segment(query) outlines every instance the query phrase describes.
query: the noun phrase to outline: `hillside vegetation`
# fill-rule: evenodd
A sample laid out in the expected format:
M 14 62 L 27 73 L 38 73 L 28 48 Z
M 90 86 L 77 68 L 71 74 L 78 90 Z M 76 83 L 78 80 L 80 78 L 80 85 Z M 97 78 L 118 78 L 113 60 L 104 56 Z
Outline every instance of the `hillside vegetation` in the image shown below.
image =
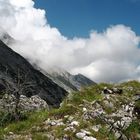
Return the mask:
M 103 83 L 88 87 L 83 89 L 79 92 L 72 93 L 67 96 L 62 103 L 60 108 L 56 109 L 44 110 L 33 112 L 25 113 L 23 118 L 21 120 L 17 121 L 12 120 L 8 121 L 9 119 L 4 118 L 5 122 L 2 124 L 2 119 L 4 114 L 1 115 L 0 130 L 0 139 L 9 140 L 115 140 L 120 139 L 125 140 L 129 139 L 130 140 L 140 140 L 140 83 L 136 81 L 127 82 L 115 85 L 111 84 L 107 84 Z

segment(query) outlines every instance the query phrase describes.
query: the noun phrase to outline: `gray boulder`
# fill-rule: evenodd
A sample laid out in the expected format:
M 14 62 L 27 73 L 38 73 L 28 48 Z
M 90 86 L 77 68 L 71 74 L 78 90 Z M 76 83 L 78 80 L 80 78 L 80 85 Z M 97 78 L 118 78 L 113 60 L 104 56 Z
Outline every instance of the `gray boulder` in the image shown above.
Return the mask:
M 18 110 L 21 112 L 25 112 L 44 109 L 49 109 L 49 108 L 46 102 L 37 95 L 32 96 L 29 98 L 24 95 L 21 95 L 19 101 L 18 106 Z M 0 111 L 3 112 L 13 113 L 15 111 L 16 105 L 17 100 L 15 96 L 11 94 L 9 95 L 10 94 L 5 94 L 1 100 L 0 98 Z

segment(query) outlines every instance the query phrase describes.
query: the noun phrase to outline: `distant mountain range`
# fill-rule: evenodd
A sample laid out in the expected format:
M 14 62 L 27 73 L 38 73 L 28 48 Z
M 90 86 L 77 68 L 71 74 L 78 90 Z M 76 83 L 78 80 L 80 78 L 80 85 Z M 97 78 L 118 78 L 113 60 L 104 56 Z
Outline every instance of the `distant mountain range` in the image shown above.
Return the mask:
M 83 75 L 81 74 L 73 75 L 66 71 L 66 70 L 56 67 L 54 68 L 48 69 L 47 72 L 42 71 L 42 72 L 56 83 L 67 91 L 70 92 L 79 90 L 83 87 L 92 85 L 97 84 L 91 80 Z

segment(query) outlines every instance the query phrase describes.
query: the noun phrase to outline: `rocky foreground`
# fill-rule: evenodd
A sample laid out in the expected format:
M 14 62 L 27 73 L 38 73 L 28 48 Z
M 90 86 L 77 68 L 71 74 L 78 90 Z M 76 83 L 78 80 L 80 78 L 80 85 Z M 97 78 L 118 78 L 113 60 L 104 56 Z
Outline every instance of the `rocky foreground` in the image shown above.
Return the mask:
M 116 139 L 123 140 L 140 140 L 140 83 L 135 81 L 131 81 L 133 82 L 129 82 L 116 85 L 104 84 L 95 85 L 84 89 L 80 92 L 72 93 L 64 100 L 59 109 L 52 109 L 48 110 L 47 104 L 46 104 L 41 100 L 37 97 L 32 97 L 29 101 L 33 103 L 37 100 L 42 102 L 42 106 L 38 103 L 38 107 L 43 109 L 46 105 L 47 110 L 38 111 L 30 113 L 28 111 L 25 114 L 27 117 L 23 120 L 16 122 L 14 121 L 1 126 L 0 131 L 1 139 L 8 140 L 69 140 L 118 140 Z M 21 104 L 25 104 L 26 101 L 24 96 L 22 96 Z M 22 101 L 24 97 L 24 102 Z M 28 106 L 28 103 L 25 105 Z

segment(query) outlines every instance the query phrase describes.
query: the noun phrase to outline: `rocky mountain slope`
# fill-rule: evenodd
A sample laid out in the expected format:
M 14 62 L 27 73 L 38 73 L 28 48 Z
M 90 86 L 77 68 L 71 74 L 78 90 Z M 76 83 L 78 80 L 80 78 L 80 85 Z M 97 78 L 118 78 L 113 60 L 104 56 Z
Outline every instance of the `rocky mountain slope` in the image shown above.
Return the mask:
M 29 97 L 33 95 L 37 95 L 39 96 L 46 101 L 47 101 L 48 104 L 52 106 L 59 106 L 59 105 L 64 97 L 68 94 L 67 93 L 64 89 L 60 87 L 56 84 L 50 79 L 37 70 L 33 68 L 31 64 L 26 61 L 23 57 L 16 53 L 11 49 L 5 45 L 1 40 L 0 43 L 0 92 L 2 92 L 2 90 L 9 90 L 13 93 L 15 93 L 20 89 L 18 88 L 22 88 L 22 93 L 20 94 L 23 94 Z
M 56 83 L 67 91 L 70 92 L 80 90 L 81 88 L 86 86 L 95 85 L 96 83 L 91 80 L 83 75 L 81 74 L 73 75 L 68 72 L 65 70 L 57 67 L 56 69 L 56 67 L 54 68 L 48 69 L 47 72 L 43 72 L 42 70 L 42 72 L 49 77 Z
M 65 70 L 57 67 L 51 68 L 46 71 L 45 71 L 41 69 L 36 65 L 34 65 L 34 68 L 37 69 L 43 73 L 48 77 L 54 82 L 64 89 L 68 92 L 70 92 L 74 91 L 79 90 L 83 87 L 95 84 L 97 84 L 91 80 L 83 75 L 81 74 L 73 75 L 68 72 Z M 8 44 L 13 44 L 15 41 L 15 39 L 14 39 L 3 30 L 0 27 L 0 40 L 2 40 L 5 44 L 10 45 Z
M 1 139 L 8 140 L 139 140 L 140 138 L 140 83 L 136 81 L 132 81 L 119 84 L 115 85 L 109 84 L 100 84 L 89 87 L 82 90 L 82 91 L 71 94 L 65 99 L 59 109 L 53 109 L 49 111 L 42 111 L 34 113 L 29 113 L 26 119 L 18 122 L 6 125 L 0 128 L 0 133 Z

